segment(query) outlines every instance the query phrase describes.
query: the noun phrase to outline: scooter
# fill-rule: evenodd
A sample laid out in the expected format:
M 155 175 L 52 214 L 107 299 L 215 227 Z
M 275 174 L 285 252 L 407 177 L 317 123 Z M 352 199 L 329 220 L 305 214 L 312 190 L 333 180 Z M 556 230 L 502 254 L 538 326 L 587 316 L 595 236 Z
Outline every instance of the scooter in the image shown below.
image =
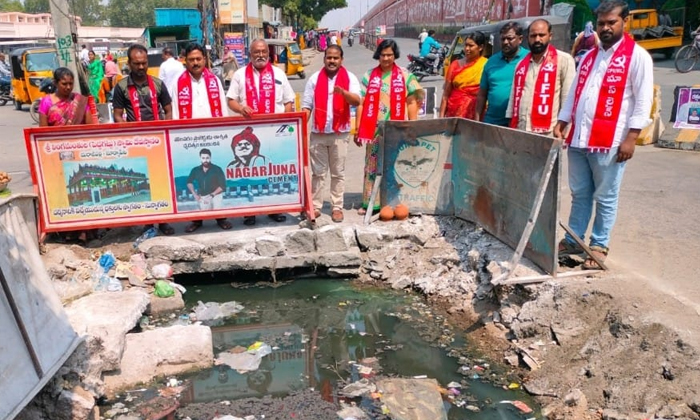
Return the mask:
M 42 92 L 47 95 L 56 92 L 56 87 L 53 82 L 53 79 L 49 77 L 43 79 L 40 83 L 39 88 L 40 92 Z M 37 99 L 31 104 L 30 109 L 30 115 L 35 122 L 39 123 L 39 106 L 43 97 L 38 99 Z
M 407 55 L 409 62 L 407 70 L 414 74 L 419 82 L 426 76 L 437 75 L 442 75 L 444 62 L 445 57 L 447 53 L 447 46 L 444 46 L 439 49 L 434 49 L 430 52 L 437 54 L 438 65 L 434 66 L 434 61 L 426 57 L 422 57 L 410 54 Z
M 10 102 L 14 100 L 11 89 L 11 81 L 10 77 L 6 76 L 4 77 L 0 77 L 0 106 L 4 106 L 8 102 Z

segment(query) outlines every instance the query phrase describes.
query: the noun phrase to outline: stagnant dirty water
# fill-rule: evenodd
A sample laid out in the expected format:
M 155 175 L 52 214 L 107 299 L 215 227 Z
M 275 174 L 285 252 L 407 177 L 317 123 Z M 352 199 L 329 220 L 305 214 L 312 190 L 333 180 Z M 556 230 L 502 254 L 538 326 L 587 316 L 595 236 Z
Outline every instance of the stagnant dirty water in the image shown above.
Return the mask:
M 193 309 L 200 302 L 237 302 L 244 308 L 231 318 L 203 322 L 212 327 L 215 358 L 237 346 L 248 347 L 257 342 L 269 344 L 273 352 L 263 358 L 257 370 L 242 374 L 226 365 L 219 365 L 182 378 L 187 385 L 181 396 L 178 414 L 190 416 L 192 420 L 210 418 L 211 408 L 220 414 L 226 413 L 222 400 L 235 404 L 235 400 L 246 399 L 248 414 L 271 418 L 270 400 L 256 408 L 248 399 L 269 396 L 280 397 L 295 393 L 322 399 L 337 406 L 340 396 L 343 387 L 364 377 L 373 383 L 378 377 L 426 377 L 436 379 L 447 395 L 443 399 L 449 419 L 525 419 L 538 417 L 534 413 L 524 414 L 506 401 L 518 400 L 535 409 L 535 401 L 518 389 L 503 389 L 518 382 L 516 377 L 504 377 L 505 373 L 471 353 L 460 332 L 453 329 L 443 318 L 432 313 L 422 297 L 407 293 L 360 286 L 350 281 L 323 279 L 302 279 L 273 286 L 244 283 L 206 285 L 189 285 L 185 298 L 187 309 Z M 371 419 L 390 418 L 381 414 L 381 401 L 352 399 L 369 412 Z M 184 316 L 174 322 L 188 322 Z M 288 405 L 277 410 L 290 410 Z

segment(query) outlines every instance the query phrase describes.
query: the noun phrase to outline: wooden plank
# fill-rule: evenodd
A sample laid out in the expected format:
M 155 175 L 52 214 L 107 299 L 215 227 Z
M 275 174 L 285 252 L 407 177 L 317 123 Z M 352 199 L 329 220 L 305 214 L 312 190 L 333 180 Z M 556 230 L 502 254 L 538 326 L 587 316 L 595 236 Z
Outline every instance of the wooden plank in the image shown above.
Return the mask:
M 377 174 L 374 182 L 368 205 L 368 207 L 363 220 L 364 225 L 369 225 L 371 221 L 373 212 L 374 202 L 378 193 L 381 183 L 382 175 Z
M 587 276 L 595 274 L 602 273 L 604 270 L 581 270 L 579 271 L 573 271 L 561 273 L 558 273 L 556 277 L 548 275 L 535 276 L 531 276 L 517 277 L 511 278 L 500 283 L 500 284 L 505 285 L 528 284 L 541 283 L 546 281 L 583 276 Z
M 586 253 L 589 256 L 598 264 L 600 268 L 604 270 L 608 270 L 608 269 L 604 262 L 594 255 L 589 247 L 571 230 L 571 228 L 561 222 L 560 221 L 560 226 L 565 230 Z

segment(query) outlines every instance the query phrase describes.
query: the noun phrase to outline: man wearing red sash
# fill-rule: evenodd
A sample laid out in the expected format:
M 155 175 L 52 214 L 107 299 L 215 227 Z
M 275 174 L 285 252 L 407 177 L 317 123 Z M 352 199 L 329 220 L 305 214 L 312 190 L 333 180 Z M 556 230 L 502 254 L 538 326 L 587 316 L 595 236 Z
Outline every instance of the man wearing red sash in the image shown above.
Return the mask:
M 185 71 L 171 83 L 167 90 L 173 93 L 174 99 L 172 110 L 173 119 L 209 118 L 227 116 L 228 112 L 224 100 L 224 91 L 219 79 L 206 66 L 207 60 L 204 48 L 199 44 L 194 43 L 188 45 L 185 50 Z M 207 149 L 202 149 L 208 153 L 200 152 L 201 165 L 192 170 L 189 180 L 197 180 L 197 190 L 192 182 L 188 182 L 187 187 L 198 202 L 201 210 L 205 210 L 221 208 L 223 203 L 223 194 L 226 188 L 224 175 L 222 170 L 211 162 L 211 152 Z M 185 232 L 190 233 L 200 228 L 203 224 L 203 220 L 194 220 L 186 227 Z M 219 218 L 215 221 L 220 228 L 226 230 L 231 229 L 231 223 L 225 218 Z
M 629 14 L 628 4 L 622 0 L 606 0 L 601 3 L 597 10 L 597 30 L 600 40 L 600 45 L 585 55 L 580 63 L 572 89 L 559 115 L 559 121 L 554 130 L 554 136 L 563 139 L 566 126 L 572 124 L 566 140 L 568 148 L 569 183 L 572 194 L 572 207 L 569 219 L 569 225 L 575 234 L 584 239 L 595 203 L 595 214 L 590 241 L 591 249 L 601 261 L 607 256 L 611 232 L 617 213 L 619 191 L 626 163 L 633 156 L 637 138 L 641 130 L 651 123 L 650 115 L 653 99 L 653 62 L 648 52 L 636 44 L 630 36 L 623 31 Z M 582 252 L 568 234 L 559 245 L 560 254 L 569 254 Z M 589 257 L 584 264 L 584 269 L 598 268 L 593 260 Z
M 234 73 L 227 95 L 229 108 L 235 113 L 244 117 L 248 118 L 255 114 L 268 114 L 292 112 L 292 106 L 295 99 L 295 95 L 284 71 L 270 63 L 268 44 L 262 39 L 257 39 L 250 43 L 249 54 L 251 62 Z M 286 216 L 281 214 L 270 214 L 269 217 L 277 222 L 282 222 L 286 220 Z M 253 226 L 256 222 L 255 216 L 245 216 L 244 224 Z
M 321 212 L 326 173 L 330 168 L 331 180 L 331 217 L 334 222 L 342 222 L 344 218 L 343 211 L 343 201 L 345 178 L 345 167 L 350 127 L 350 105 L 356 106 L 360 104 L 360 81 L 342 65 L 343 59 L 342 47 L 332 44 L 326 50 L 324 56 L 324 68 L 312 75 L 306 85 L 302 102 L 302 108 L 312 123 L 310 142 L 310 154 L 312 174 L 312 189 L 315 217 L 319 217 Z
M 166 120 L 171 119 L 171 98 L 166 87 L 160 79 L 147 75 L 148 63 L 147 49 L 142 45 L 134 44 L 127 49 L 128 65 L 130 72 L 129 76 L 120 80 L 114 87 L 113 101 L 114 121 L 119 122 Z M 158 228 L 164 235 L 174 235 L 174 230 L 168 223 L 161 223 Z M 147 225 L 147 229 L 153 225 Z
M 537 19 L 531 23 L 528 29 L 528 39 L 530 47 L 530 53 L 517 65 L 506 117 L 512 119 L 509 127 L 550 136 L 557 121 L 558 114 L 568 94 L 575 75 L 575 63 L 573 59 L 568 53 L 557 50 L 550 44 L 552 29 L 551 23 L 544 19 Z

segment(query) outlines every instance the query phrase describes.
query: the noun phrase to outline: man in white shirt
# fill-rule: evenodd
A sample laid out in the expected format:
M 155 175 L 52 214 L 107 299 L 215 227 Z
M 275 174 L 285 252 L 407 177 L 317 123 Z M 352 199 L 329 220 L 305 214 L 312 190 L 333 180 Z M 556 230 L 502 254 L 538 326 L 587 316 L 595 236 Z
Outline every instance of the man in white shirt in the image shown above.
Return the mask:
M 356 76 L 349 72 L 342 66 L 343 58 L 343 51 L 341 47 L 333 44 L 326 49 L 324 57 L 324 68 L 312 75 L 306 85 L 302 102 L 302 108 L 311 122 L 310 153 L 312 176 L 312 195 L 315 217 L 319 217 L 321 212 L 326 174 L 330 168 L 331 180 L 331 217 L 334 222 L 342 222 L 344 218 L 343 211 L 343 198 L 345 187 L 345 165 L 350 128 L 350 105 L 357 107 L 360 103 L 360 85 Z
M 575 75 L 575 61 L 568 53 L 556 49 L 550 43 L 552 35 L 552 28 L 551 23 L 544 19 L 537 19 L 531 23 L 528 29 L 528 43 L 530 47 L 530 52 L 516 67 L 510 99 L 505 117 L 511 119 L 511 128 L 550 136 L 558 120 L 558 114 L 567 97 Z
M 158 78 L 162 80 L 166 87 L 170 88 L 171 84 L 180 76 L 185 69 L 184 65 L 174 57 L 172 49 L 168 47 L 164 47 L 162 53 L 162 57 L 164 61 L 160 65 Z
M 554 130 L 555 137 L 564 138 L 565 129 L 569 122 L 573 124 L 566 140 L 568 146 L 569 182 L 572 194 L 572 207 L 568 226 L 583 240 L 591 217 L 592 208 L 595 202 L 595 215 L 590 242 L 592 252 L 603 261 L 607 255 L 611 231 L 616 219 L 619 191 L 626 163 L 634 154 L 635 144 L 641 130 L 651 123 L 650 115 L 653 99 L 653 62 L 648 52 L 637 45 L 631 37 L 623 32 L 629 13 L 628 4 L 622 0 L 604 0 L 597 9 L 597 30 L 600 40 L 600 45 L 586 54 L 581 60 L 572 89 L 559 115 L 559 120 Z M 568 254 L 581 252 L 568 234 L 559 245 L 560 253 Z M 595 269 L 598 265 L 589 257 L 584 264 L 583 269 Z
M 331 37 L 330 41 L 330 45 L 338 45 L 338 38 L 336 34 L 334 33 Z
M 251 62 L 234 73 L 227 95 L 229 108 L 235 113 L 249 119 L 253 114 L 268 114 L 292 112 L 292 106 L 295 99 L 295 94 L 283 70 L 271 64 L 269 58 L 269 46 L 263 39 L 256 39 L 249 45 L 249 55 Z M 269 217 L 277 222 L 282 222 L 286 220 L 286 216 L 281 214 L 270 214 Z M 256 221 L 255 216 L 246 216 L 243 224 L 254 225 Z
M 419 52 L 422 48 L 423 43 L 428 36 L 428 33 L 426 29 L 424 27 L 419 35 Z
M 89 56 L 89 51 L 84 43 L 81 47 L 81 50 L 79 54 L 79 58 L 81 62 L 84 66 L 88 65 L 90 61 Z
M 206 118 L 228 116 L 228 111 L 226 107 L 224 91 L 220 81 L 206 66 L 207 61 L 205 49 L 200 44 L 189 44 L 185 50 L 186 60 L 186 70 L 169 85 L 168 89 L 172 94 L 172 119 Z M 194 168 L 188 179 L 188 188 L 197 201 L 202 210 L 221 208 L 226 185 L 223 172 L 220 167 L 211 163 L 211 152 L 207 149 L 202 149 L 199 154 L 203 164 Z M 203 220 L 195 220 L 188 225 L 185 231 L 189 233 L 194 232 L 202 226 Z M 232 225 L 226 218 L 219 218 L 215 221 L 220 228 L 226 230 L 231 229 Z M 197 182 L 197 189 L 195 189 L 193 180 Z

